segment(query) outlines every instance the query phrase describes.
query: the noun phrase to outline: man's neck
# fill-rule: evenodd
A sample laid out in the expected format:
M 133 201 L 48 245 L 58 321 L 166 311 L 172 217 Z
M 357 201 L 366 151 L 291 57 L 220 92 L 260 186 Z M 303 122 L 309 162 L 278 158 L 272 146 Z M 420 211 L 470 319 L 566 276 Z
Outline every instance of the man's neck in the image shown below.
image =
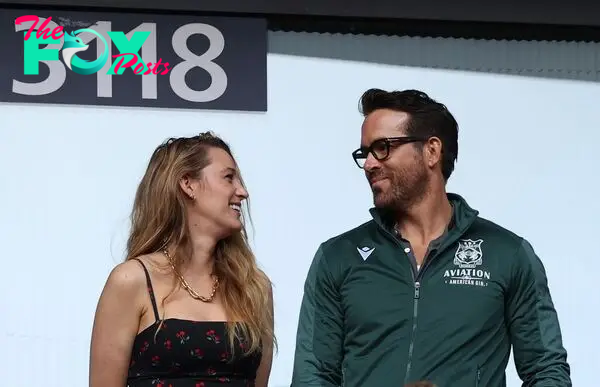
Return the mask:
M 427 195 L 420 201 L 414 205 L 408 210 L 400 214 L 397 218 L 396 229 L 403 238 L 415 243 L 426 245 L 443 234 L 451 220 L 452 216 L 452 206 L 447 197 L 446 192 L 442 191 L 436 193 Z

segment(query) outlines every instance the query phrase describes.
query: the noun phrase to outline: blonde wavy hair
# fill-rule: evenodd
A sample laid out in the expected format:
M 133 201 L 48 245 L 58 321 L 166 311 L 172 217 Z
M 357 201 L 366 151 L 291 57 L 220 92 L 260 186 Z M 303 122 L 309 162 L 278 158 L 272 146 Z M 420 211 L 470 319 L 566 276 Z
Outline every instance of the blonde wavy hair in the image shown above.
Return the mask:
M 186 197 L 179 184 L 180 179 L 187 177 L 198 179 L 202 176 L 202 170 L 211 163 L 208 152 L 212 148 L 218 148 L 227 152 L 235 160 L 228 144 L 210 131 L 193 137 L 171 138 L 156 148 L 137 190 L 131 215 L 131 230 L 127 245 L 127 260 L 151 253 L 161 252 L 168 246 L 174 246 L 174 251 L 170 254 L 176 270 L 181 273 L 181 267 L 191 258 L 192 248 L 186 210 Z M 227 331 L 232 354 L 235 349 L 237 340 L 244 343 L 243 354 L 250 354 L 261 350 L 264 345 L 277 345 L 272 327 L 273 317 L 270 304 L 271 284 L 267 276 L 259 269 L 254 255 L 250 248 L 243 214 L 242 219 L 243 229 L 218 242 L 215 251 L 214 274 L 218 276 L 220 284 L 218 290 L 228 317 Z M 250 218 L 249 205 L 246 199 L 244 213 Z M 174 292 L 177 285 L 177 279 L 174 274 Z M 172 292 L 162 300 L 162 305 L 169 296 Z M 264 343 L 265 338 L 272 342 Z M 164 320 L 164 310 L 161 325 Z

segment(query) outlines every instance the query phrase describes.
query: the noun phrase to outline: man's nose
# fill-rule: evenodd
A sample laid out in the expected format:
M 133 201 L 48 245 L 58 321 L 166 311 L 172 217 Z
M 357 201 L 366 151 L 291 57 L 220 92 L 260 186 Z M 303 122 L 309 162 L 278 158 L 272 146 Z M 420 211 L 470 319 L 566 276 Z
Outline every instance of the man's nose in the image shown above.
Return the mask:
M 365 162 L 364 167 L 363 167 L 366 172 L 370 172 L 376 169 L 380 166 L 380 162 L 375 158 L 371 152 L 369 152 L 366 158 Z

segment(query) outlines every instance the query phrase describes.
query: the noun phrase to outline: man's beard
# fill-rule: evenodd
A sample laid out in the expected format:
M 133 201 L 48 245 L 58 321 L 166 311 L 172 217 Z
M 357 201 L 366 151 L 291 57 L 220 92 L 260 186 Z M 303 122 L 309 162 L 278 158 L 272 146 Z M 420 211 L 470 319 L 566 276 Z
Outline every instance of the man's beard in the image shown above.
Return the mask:
M 422 200 L 426 194 L 430 178 L 424 165 L 420 162 L 415 162 L 412 167 L 399 170 L 393 170 L 381 171 L 375 175 L 385 176 L 389 181 L 389 186 L 383 190 L 380 188 L 373 188 L 374 206 L 387 211 L 398 212 L 405 212 L 414 205 Z

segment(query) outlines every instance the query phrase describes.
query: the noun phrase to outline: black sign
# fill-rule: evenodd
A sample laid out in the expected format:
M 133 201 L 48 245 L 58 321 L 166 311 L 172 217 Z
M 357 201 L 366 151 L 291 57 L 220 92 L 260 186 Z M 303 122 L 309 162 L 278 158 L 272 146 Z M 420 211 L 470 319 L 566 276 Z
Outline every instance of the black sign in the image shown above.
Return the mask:
M 587 0 L 540 0 L 536 1 L 470 0 L 453 1 L 439 0 L 416 1 L 412 0 L 266 0 L 204 0 L 200 1 L 180 0 L 147 0 L 143 1 L 135 0 L 0 0 L 0 4 L 20 6 L 77 7 L 96 7 L 162 11 L 213 12 L 275 16 L 290 15 L 309 17 L 331 16 L 337 18 L 363 18 L 414 20 L 434 20 L 438 21 L 516 23 L 556 25 L 600 26 L 600 2 Z
M 0 101 L 15 102 L 129 106 L 225 110 L 267 111 L 267 79 L 266 66 L 267 44 L 267 25 L 265 19 L 226 17 L 206 17 L 175 15 L 129 14 L 122 13 L 46 11 L 4 9 L 0 14 L 0 30 L 4 55 L 0 64 Z M 96 61 L 108 52 L 108 59 L 99 71 L 86 75 L 75 72 L 76 67 L 69 62 L 76 56 L 78 61 Z M 54 36 L 61 36 L 54 44 L 38 44 L 41 38 Z M 65 41 L 65 36 L 70 40 L 70 46 Z

